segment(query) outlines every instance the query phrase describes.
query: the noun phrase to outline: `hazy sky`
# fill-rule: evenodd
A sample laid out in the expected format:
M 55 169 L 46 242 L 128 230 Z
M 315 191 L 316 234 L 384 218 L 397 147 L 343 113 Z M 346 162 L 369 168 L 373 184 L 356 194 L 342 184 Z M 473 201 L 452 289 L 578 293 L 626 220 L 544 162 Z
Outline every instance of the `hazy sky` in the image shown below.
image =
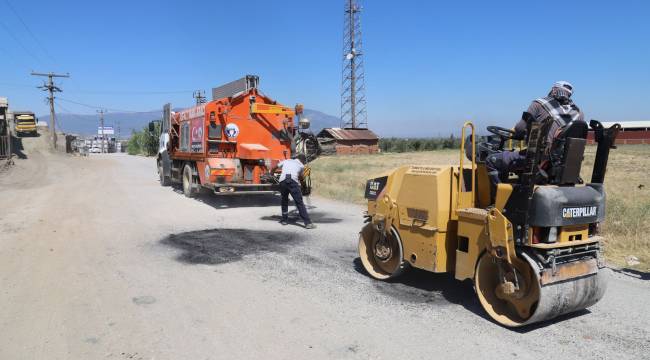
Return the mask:
M 33 109 L 39 114 L 47 113 L 44 94 L 35 88 L 42 80 L 29 76 L 30 70 L 69 72 L 72 78 L 59 81 L 63 90 L 60 112 L 94 113 L 94 109 L 68 102 L 72 101 L 114 109 L 149 111 L 171 101 L 175 108 L 192 104 L 192 89 L 208 89 L 250 73 L 260 75 L 262 90 L 284 104 L 304 103 L 306 107 L 339 116 L 342 45 L 343 0 L 232 1 L 56 1 L 0 0 L 0 96 L 8 96 L 13 109 Z M 533 98 L 545 95 L 555 80 L 568 80 L 575 85 L 574 99 L 590 119 L 613 120 L 650 120 L 650 1 L 411 1 L 365 0 L 362 22 L 366 69 L 369 126 L 382 135 L 421 136 L 446 135 L 468 118 L 480 124 L 512 125 Z

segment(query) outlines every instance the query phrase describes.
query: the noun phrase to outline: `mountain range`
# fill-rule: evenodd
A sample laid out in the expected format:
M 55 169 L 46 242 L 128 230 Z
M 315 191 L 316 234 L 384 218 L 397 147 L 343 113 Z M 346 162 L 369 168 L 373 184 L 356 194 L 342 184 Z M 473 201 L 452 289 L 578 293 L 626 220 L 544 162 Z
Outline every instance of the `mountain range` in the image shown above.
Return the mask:
M 115 134 L 123 138 L 129 137 L 133 130 L 138 131 L 146 127 L 150 121 L 162 118 L 162 110 L 153 110 L 155 111 L 133 113 L 123 112 L 107 112 L 104 116 L 104 126 L 113 126 L 115 130 Z M 58 122 L 56 127 L 61 129 L 64 133 L 86 136 L 96 135 L 100 120 L 97 114 L 56 113 L 56 117 Z M 304 117 L 310 120 L 311 124 L 311 129 L 314 133 L 318 133 L 322 128 L 340 126 L 340 121 L 338 117 L 326 114 L 316 110 L 304 109 Z M 39 121 L 50 123 L 50 115 L 39 117 Z

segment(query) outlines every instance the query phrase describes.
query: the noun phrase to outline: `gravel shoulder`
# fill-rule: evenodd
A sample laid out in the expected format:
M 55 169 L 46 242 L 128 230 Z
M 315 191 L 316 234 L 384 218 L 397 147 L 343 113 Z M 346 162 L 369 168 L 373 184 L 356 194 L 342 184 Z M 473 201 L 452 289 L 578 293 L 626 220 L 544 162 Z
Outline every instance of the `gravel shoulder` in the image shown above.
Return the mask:
M 279 225 L 279 201 L 275 196 L 248 199 L 205 197 L 197 200 L 185 198 L 178 190 L 160 187 L 152 159 L 120 155 L 98 155 L 84 158 L 55 155 L 36 149 L 7 174 L 0 175 L 0 333 L 0 359 L 135 359 L 330 358 L 375 359 L 487 358 L 640 359 L 650 357 L 650 279 L 608 270 L 609 288 L 603 300 L 588 310 L 520 331 L 507 330 L 486 319 L 469 283 L 459 283 L 448 276 L 412 271 L 397 282 L 376 282 L 364 274 L 356 254 L 357 235 L 362 225 L 361 206 L 311 197 L 310 210 L 319 228 L 310 232 L 297 225 Z

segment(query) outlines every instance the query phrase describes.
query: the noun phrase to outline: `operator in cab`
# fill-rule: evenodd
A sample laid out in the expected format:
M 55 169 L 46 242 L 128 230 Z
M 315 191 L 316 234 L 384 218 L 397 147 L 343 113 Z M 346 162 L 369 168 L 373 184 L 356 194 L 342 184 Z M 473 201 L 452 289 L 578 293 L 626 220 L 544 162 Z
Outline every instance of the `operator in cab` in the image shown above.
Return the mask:
M 317 227 L 312 223 L 303 201 L 300 183 L 300 179 L 302 178 L 304 169 L 305 155 L 301 154 L 293 154 L 291 159 L 283 160 L 278 164 L 278 168 L 281 168 L 281 174 L 279 179 L 279 183 L 281 196 L 281 208 L 282 216 L 281 225 L 288 225 L 288 198 L 290 194 L 298 210 L 300 216 L 304 222 L 306 229 L 313 229 Z
M 571 99 L 573 92 L 573 87 L 569 82 L 563 81 L 554 82 L 548 96 L 534 100 L 523 115 L 521 120 L 515 125 L 514 131 L 499 128 L 505 132 L 511 131 L 510 137 L 515 140 L 525 140 L 528 135 L 530 122 L 539 122 L 551 117 L 553 122 L 548 133 L 547 142 L 550 146 L 561 128 L 573 121 L 584 121 L 584 115 Z M 525 157 L 525 151 L 506 151 L 490 154 L 486 160 L 486 166 L 490 180 L 494 189 L 498 183 L 506 180 L 510 172 L 521 172 L 525 165 Z

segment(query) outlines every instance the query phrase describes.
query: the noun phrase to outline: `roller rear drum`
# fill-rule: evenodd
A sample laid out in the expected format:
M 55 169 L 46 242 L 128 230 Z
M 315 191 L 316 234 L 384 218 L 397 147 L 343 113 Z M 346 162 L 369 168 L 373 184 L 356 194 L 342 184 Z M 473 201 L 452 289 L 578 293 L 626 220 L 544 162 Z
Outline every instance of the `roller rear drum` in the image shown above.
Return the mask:
M 392 228 L 384 238 L 371 224 L 367 224 L 362 230 L 359 237 L 358 251 L 362 263 L 366 271 L 374 278 L 381 280 L 385 280 L 397 277 L 404 271 L 407 265 L 403 260 L 403 250 L 400 238 L 396 230 Z

